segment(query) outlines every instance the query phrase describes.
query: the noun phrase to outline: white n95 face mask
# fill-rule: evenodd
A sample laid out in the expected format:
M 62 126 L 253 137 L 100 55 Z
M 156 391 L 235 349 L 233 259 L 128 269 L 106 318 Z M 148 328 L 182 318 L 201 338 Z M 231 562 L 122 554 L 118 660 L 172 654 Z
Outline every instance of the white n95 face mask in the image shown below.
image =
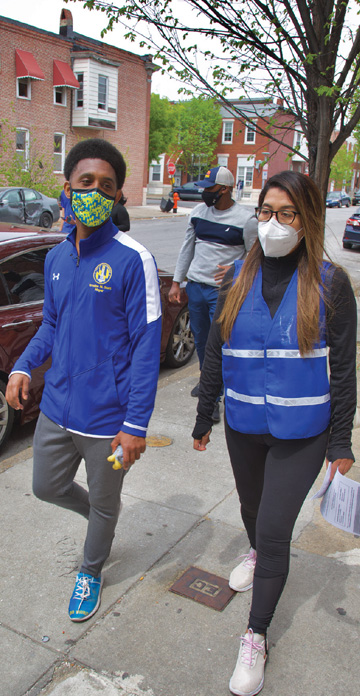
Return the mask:
M 283 257 L 288 255 L 297 245 L 299 241 L 298 233 L 302 228 L 300 230 L 296 230 L 290 225 L 279 223 L 276 218 L 272 217 L 268 222 L 260 221 L 258 223 L 258 236 L 265 256 L 270 257 Z

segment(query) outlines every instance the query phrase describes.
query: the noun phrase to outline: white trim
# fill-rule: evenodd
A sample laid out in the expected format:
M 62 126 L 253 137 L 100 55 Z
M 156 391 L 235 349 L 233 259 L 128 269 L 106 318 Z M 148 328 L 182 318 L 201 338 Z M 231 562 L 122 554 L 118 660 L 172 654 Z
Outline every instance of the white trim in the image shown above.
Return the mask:
M 143 266 L 145 279 L 146 301 L 147 324 L 157 320 L 162 315 L 158 276 L 156 266 L 153 258 L 150 252 L 141 244 L 122 231 L 120 231 L 113 237 L 119 242 L 139 253 Z
M 330 400 L 330 393 L 314 397 L 291 397 L 285 398 L 266 395 L 266 401 L 271 404 L 279 406 L 291 407 L 308 406 L 323 404 Z
M 226 396 L 230 397 L 238 401 L 256 405 L 264 405 L 265 401 L 264 397 L 256 396 L 252 396 L 238 393 L 229 388 L 226 391 Z
M 123 424 L 124 425 L 131 428 L 138 430 L 140 430 L 146 432 L 148 428 L 136 425 L 135 425 L 126 421 L 124 421 Z
M 235 357 L 240 358 L 264 358 L 264 350 L 249 350 L 231 349 L 223 348 L 222 351 L 223 355 Z
M 266 352 L 267 357 L 270 358 L 318 358 L 327 356 L 327 348 L 319 348 L 312 351 L 302 356 L 301 355 L 299 350 L 285 349 L 268 349 Z

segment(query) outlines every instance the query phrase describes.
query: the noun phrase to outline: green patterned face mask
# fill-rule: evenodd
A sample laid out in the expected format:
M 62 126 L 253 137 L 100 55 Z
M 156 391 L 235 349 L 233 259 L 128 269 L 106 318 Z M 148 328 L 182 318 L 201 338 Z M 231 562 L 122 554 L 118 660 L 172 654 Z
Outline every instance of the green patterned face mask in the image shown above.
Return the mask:
M 98 188 L 89 190 L 77 189 L 78 190 L 71 189 L 71 206 L 77 219 L 85 226 L 90 227 L 97 227 L 103 224 L 110 216 L 114 204 L 115 198 L 102 193 Z

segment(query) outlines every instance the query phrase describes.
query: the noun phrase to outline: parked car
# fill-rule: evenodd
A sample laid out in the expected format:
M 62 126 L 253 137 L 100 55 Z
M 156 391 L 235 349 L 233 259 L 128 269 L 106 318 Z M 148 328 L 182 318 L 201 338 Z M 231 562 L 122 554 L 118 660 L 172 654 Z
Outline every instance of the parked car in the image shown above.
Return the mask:
M 181 200 L 189 201 L 193 200 L 197 200 L 201 201 L 202 199 L 201 193 L 205 189 L 195 186 L 194 182 L 188 182 L 181 186 L 175 187 L 174 186 L 170 194 L 171 198 L 174 192 L 177 192 Z
M 326 206 L 332 208 L 336 207 L 340 208 L 343 206 L 349 207 L 351 204 L 351 200 L 349 195 L 340 191 L 332 191 L 327 194 L 326 201 Z
M 29 396 L 23 411 L 15 412 L 5 401 L 5 393 L 7 381 L 14 364 L 40 326 L 42 319 L 42 309 L 44 294 L 44 263 L 47 252 L 66 237 L 62 233 L 47 231 L 40 228 L 0 223 L 0 448 L 10 434 L 16 416 L 22 424 L 35 418 L 38 414 L 44 382 L 44 374 L 50 365 L 50 359 L 42 366 L 33 370 Z M 189 361 L 194 351 L 194 340 L 191 332 L 186 292 L 182 288 L 181 303 L 177 305 L 169 303 L 168 295 L 172 282 L 172 274 L 159 270 L 163 322 L 161 345 L 161 362 L 165 362 L 172 367 L 180 367 Z
M 346 221 L 345 230 L 343 236 L 343 249 L 352 249 L 353 244 L 360 245 L 360 207 L 358 207 L 354 213 L 352 213 L 350 218 Z
M 55 198 L 48 197 L 34 189 L 19 187 L 0 187 L 0 222 L 7 222 L 22 223 L 36 225 L 46 228 L 50 228 L 60 217 L 60 210 L 58 202 Z
M 354 191 L 352 201 L 352 205 L 360 205 L 360 189 Z

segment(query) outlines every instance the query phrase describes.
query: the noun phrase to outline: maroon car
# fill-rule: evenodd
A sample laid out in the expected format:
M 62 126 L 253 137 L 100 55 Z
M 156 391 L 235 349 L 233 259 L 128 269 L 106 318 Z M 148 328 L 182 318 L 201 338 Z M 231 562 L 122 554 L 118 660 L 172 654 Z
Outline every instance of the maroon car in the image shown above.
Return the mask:
M 50 359 L 41 367 L 33 370 L 29 398 L 22 412 L 16 413 L 5 401 L 5 393 L 8 377 L 14 364 L 40 326 L 42 319 L 42 309 L 44 294 L 44 263 L 47 251 L 65 239 L 63 233 L 38 228 L 7 223 L 0 223 L 0 448 L 11 432 L 15 416 L 19 417 L 22 423 L 28 422 L 37 416 L 44 382 L 44 374 L 50 363 Z M 194 342 L 190 327 L 186 292 L 182 290 L 181 305 L 169 304 L 168 294 L 172 281 L 172 275 L 159 270 L 163 323 L 162 327 L 161 360 L 171 367 L 181 367 L 188 362 L 194 351 Z

